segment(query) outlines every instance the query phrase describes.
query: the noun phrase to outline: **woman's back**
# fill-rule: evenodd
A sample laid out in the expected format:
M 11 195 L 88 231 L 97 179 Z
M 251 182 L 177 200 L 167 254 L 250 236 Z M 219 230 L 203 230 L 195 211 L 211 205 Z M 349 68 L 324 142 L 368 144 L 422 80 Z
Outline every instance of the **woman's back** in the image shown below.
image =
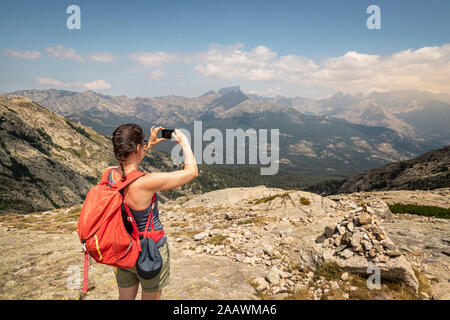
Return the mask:
M 136 198 L 135 193 L 138 193 L 138 179 L 127 187 L 124 191 L 123 195 L 130 210 L 134 218 L 140 232 L 144 232 L 145 228 L 152 206 L 151 202 L 153 195 L 149 199 L 141 199 L 141 203 L 145 203 L 147 204 L 143 209 L 139 209 L 135 207 L 135 202 L 130 203 L 130 198 Z M 158 201 L 158 194 L 156 191 L 154 194 L 155 198 L 153 208 L 153 222 L 154 230 L 162 230 L 163 226 L 159 218 Z M 108 181 L 114 185 L 118 180 L 117 176 L 121 176 L 117 173 L 116 168 L 111 168 L 108 177 Z M 131 223 L 127 220 L 127 216 L 124 205 L 122 205 L 122 214 L 125 227 L 130 234 L 132 232 L 132 228 Z M 166 241 L 167 237 L 165 236 L 156 242 L 157 247 L 161 247 Z M 149 223 L 148 232 L 152 231 L 151 230 L 151 226 Z M 116 173 L 116 180 L 114 177 L 114 173 Z M 131 189 L 134 184 L 136 186 Z

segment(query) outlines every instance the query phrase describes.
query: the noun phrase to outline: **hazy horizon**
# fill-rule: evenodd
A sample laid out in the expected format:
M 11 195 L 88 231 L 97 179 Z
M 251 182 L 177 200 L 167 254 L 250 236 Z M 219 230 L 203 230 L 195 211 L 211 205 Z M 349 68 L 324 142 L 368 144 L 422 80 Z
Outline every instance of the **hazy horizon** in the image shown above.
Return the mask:
M 91 91 L 98 94 L 109 96 L 125 96 L 132 99 L 141 98 L 154 98 L 161 97 L 174 96 L 190 98 L 195 98 L 200 96 L 209 91 L 213 91 L 217 94 L 219 90 L 228 87 L 224 87 L 207 90 L 197 95 L 182 95 L 178 94 L 158 95 L 152 95 L 154 96 L 146 95 L 132 96 L 125 93 L 119 94 L 109 94 L 107 93 L 89 89 L 87 90 L 81 90 L 60 89 L 52 87 L 42 88 L 38 89 L 36 88 L 20 89 L 9 91 L 0 90 L 0 95 L 10 94 L 14 92 L 21 91 L 39 90 L 40 91 L 51 90 L 66 91 L 70 92 L 83 93 Z M 269 95 L 264 96 L 260 95 L 256 95 L 262 98 L 274 98 L 278 96 L 290 99 L 299 98 L 303 98 L 310 99 L 315 101 L 329 98 L 335 95 L 340 94 L 354 96 L 362 95 L 367 96 L 374 93 L 382 93 L 399 92 L 406 91 L 404 92 L 412 91 L 440 95 L 447 95 L 450 99 L 450 94 L 445 92 L 432 92 L 427 90 L 411 89 L 398 89 L 400 90 L 380 91 L 375 91 L 365 94 L 359 92 L 354 94 L 341 91 L 337 91 L 327 96 L 316 98 L 310 98 L 298 95 L 294 96 L 276 95 L 271 96 Z M 240 89 L 245 95 L 252 94 L 241 88 Z M 229 86 L 230 87 L 234 87 L 239 86 L 238 84 Z

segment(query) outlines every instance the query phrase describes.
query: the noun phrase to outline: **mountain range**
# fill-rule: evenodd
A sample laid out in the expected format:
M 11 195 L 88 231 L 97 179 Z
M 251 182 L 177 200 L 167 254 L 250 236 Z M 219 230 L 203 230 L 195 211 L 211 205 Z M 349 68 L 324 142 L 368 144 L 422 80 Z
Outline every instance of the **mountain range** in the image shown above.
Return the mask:
M 120 123 L 135 122 L 148 130 L 152 125 L 185 128 L 193 133 L 193 121 L 202 120 L 203 130 L 210 128 L 226 129 L 239 128 L 267 129 L 274 128 L 280 129 L 280 171 L 311 173 L 311 181 L 305 180 L 304 184 L 310 184 L 320 177 L 342 177 L 381 166 L 388 163 L 411 158 L 450 142 L 450 136 L 447 124 L 450 111 L 450 96 L 417 91 L 348 95 L 339 93 L 327 99 L 315 100 L 300 97 L 290 98 L 280 96 L 272 98 L 243 93 L 238 85 L 215 91 L 211 90 L 197 97 L 166 96 L 162 97 L 142 97 L 110 96 L 91 91 L 79 92 L 52 89 L 42 90 L 22 90 L 4 95 L 9 97 L 24 96 L 47 108 L 83 125 L 88 126 L 103 134 L 109 135 Z M 156 148 L 169 152 L 174 143 L 159 144 Z
M 410 90 L 401 90 L 388 92 L 374 92 L 366 95 L 360 94 L 351 95 L 340 92 L 326 99 L 314 100 L 299 97 L 289 98 L 279 96 L 272 98 L 266 98 L 253 95 L 253 99 L 275 102 L 308 114 L 323 115 L 340 118 L 355 123 L 372 126 L 383 126 L 394 130 L 403 135 L 428 144 L 445 145 L 450 143 L 450 132 L 448 124 L 450 120 L 450 94 L 434 94 L 426 91 Z

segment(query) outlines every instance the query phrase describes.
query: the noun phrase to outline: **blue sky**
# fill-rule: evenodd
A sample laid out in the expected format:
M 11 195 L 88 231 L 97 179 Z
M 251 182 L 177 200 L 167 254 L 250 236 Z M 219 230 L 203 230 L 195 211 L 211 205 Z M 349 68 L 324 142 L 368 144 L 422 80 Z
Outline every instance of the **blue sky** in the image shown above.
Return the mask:
M 269 96 L 280 95 L 321 98 L 342 90 L 351 93 L 403 89 L 415 89 L 449 93 L 450 55 L 450 34 L 450 1 L 376 1 L 357 0 L 309 1 L 196 1 L 192 0 L 176 1 L 75 1 L 14 1 L 2 0 L 0 4 L 0 93 L 23 89 L 52 87 L 77 91 L 92 89 L 106 94 L 136 96 L 155 96 L 172 94 L 195 97 L 206 91 L 239 84 L 244 91 Z M 81 30 L 69 30 L 66 26 L 66 8 L 74 3 L 81 8 Z M 381 30 L 369 30 L 365 22 L 370 15 L 365 11 L 369 5 L 378 5 L 381 11 Z

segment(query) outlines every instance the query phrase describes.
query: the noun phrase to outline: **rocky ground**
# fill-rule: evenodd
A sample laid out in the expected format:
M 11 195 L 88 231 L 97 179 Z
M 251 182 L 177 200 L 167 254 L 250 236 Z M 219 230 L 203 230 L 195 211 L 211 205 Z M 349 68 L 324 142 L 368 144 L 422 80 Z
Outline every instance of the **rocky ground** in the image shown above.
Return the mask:
M 192 197 L 183 197 L 160 205 L 161 219 L 169 239 L 171 254 L 171 281 L 163 292 L 162 299 L 450 299 L 449 266 L 450 226 L 448 220 L 401 214 L 391 214 L 385 202 L 404 202 L 409 199 L 417 204 L 431 204 L 448 208 L 450 189 L 420 192 L 420 196 L 414 191 L 387 191 L 382 194 L 370 192 L 335 196 L 326 198 L 306 192 L 261 187 L 235 188 L 220 190 Z M 75 229 L 80 206 L 32 214 L 11 214 L 0 216 L 0 242 L 3 257 L 0 261 L 0 299 L 76 299 L 80 297 L 77 281 L 82 274 L 83 257 Z M 89 293 L 84 299 L 117 299 L 117 292 L 113 268 L 94 263 L 90 271 Z M 381 288 L 368 290 L 367 280 L 374 265 L 381 270 Z

